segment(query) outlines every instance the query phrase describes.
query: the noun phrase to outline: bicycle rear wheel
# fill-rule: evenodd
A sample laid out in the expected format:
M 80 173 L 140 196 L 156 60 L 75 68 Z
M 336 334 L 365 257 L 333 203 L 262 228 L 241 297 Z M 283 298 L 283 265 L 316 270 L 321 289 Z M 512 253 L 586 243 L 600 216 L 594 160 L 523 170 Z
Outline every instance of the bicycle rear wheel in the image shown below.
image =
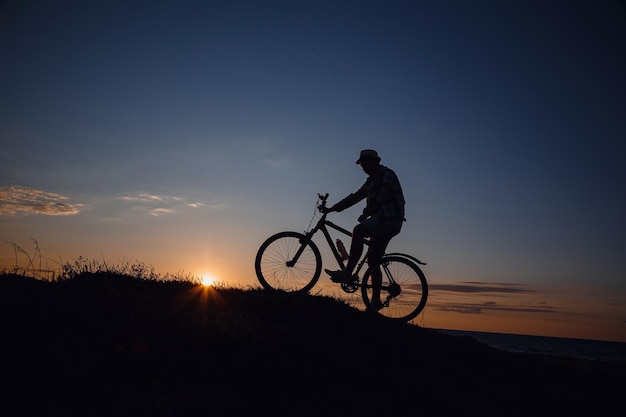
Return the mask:
M 286 292 L 303 293 L 308 292 L 317 282 L 321 274 L 322 260 L 320 252 L 316 245 L 310 240 L 306 242 L 306 236 L 296 232 L 282 232 L 269 237 L 260 247 L 255 258 L 255 269 L 258 280 L 265 289 L 282 291 Z M 293 258 L 300 252 L 298 259 Z
M 401 321 L 409 321 L 416 317 L 425 307 L 428 295 L 428 288 L 426 279 L 424 274 L 417 264 L 407 257 L 397 256 L 384 256 L 379 263 L 369 267 L 364 276 L 362 284 L 362 298 L 367 310 L 386 318 Z M 372 306 L 373 290 L 372 273 L 376 268 L 380 268 L 382 273 L 382 281 L 380 298 L 384 306 L 378 310 Z

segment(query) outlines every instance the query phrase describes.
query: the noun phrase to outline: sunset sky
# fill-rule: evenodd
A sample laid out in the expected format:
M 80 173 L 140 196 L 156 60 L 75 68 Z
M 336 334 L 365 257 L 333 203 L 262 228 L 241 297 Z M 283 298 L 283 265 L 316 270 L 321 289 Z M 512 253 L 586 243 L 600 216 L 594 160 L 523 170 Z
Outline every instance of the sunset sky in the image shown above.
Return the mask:
M 423 261 L 431 292 L 427 307 L 415 322 L 425 327 L 626 341 L 626 47 L 626 8 L 622 1 L 177 1 L 5 1 L 0 4 L 0 266 L 8 270 L 27 258 L 14 250 L 13 242 L 32 256 L 37 243 L 47 269 L 82 257 L 115 264 L 142 262 L 162 273 L 210 274 L 221 282 L 258 287 L 253 264 L 257 248 L 269 235 L 285 230 L 304 231 L 309 227 L 318 193 L 329 193 L 331 204 L 357 189 L 367 177 L 355 162 L 361 149 L 373 147 L 400 178 L 407 202 L 406 224 L 388 250 L 410 253 Z M 362 209 L 362 204 L 328 218 L 350 229 Z M 340 296 L 340 289 L 323 275 L 318 290 Z M 334 268 L 330 257 L 324 266 Z

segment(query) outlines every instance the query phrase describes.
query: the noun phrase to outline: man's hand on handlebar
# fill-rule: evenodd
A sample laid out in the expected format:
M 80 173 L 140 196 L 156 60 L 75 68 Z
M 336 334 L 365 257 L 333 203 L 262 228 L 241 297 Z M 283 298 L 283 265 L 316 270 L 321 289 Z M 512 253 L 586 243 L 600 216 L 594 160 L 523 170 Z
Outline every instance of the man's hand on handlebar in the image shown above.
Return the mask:
M 331 207 L 326 207 L 326 201 L 328 197 L 328 192 L 324 195 L 318 194 L 319 201 L 320 199 L 322 204 L 318 205 L 318 210 L 324 214 L 326 214 L 330 212 L 337 211 Z

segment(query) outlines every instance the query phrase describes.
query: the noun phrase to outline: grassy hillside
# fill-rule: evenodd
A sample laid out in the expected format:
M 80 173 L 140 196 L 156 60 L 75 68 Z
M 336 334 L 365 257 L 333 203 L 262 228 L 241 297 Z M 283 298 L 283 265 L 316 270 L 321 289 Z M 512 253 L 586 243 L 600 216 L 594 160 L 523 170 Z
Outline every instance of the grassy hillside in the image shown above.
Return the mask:
M 440 415 L 522 416 L 593 412 L 596 416 L 621 405 L 626 371 L 622 366 L 582 361 L 515 354 L 494 350 L 470 338 L 450 336 L 412 325 L 384 322 L 333 298 L 270 293 L 256 289 L 206 288 L 189 282 L 144 280 L 121 273 L 83 273 L 73 278 L 52 283 L 14 274 L 0 274 L 0 345 L 3 365 L 0 394 L 0 415 L 162 415 L 240 415 L 252 413 L 275 416 Z

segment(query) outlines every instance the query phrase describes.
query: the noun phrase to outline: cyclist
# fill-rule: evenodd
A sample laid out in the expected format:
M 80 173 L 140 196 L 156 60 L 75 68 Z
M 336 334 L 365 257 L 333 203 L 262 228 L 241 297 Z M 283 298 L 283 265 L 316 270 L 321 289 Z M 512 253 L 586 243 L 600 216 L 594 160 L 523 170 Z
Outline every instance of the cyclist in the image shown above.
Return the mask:
M 364 184 L 356 191 L 325 210 L 326 213 L 333 212 L 341 212 L 366 198 L 366 206 L 358 219 L 358 223 L 354 228 L 349 253 L 349 258 L 345 269 L 333 271 L 324 269 L 333 282 L 350 284 L 355 281 L 352 275 L 354 269 L 362 254 L 363 248 L 363 239 L 368 236 L 370 240 L 368 252 L 368 264 L 373 264 L 379 261 L 384 254 L 390 240 L 400 232 L 402 225 L 405 220 L 404 213 L 405 200 L 400 183 L 394 171 L 380 164 L 381 159 L 376 151 L 372 149 L 364 149 L 356 162 L 368 176 Z M 383 307 L 380 297 L 380 288 L 382 284 L 382 274 L 379 268 L 371 273 L 373 286 L 372 299 L 372 307 L 379 310 Z

